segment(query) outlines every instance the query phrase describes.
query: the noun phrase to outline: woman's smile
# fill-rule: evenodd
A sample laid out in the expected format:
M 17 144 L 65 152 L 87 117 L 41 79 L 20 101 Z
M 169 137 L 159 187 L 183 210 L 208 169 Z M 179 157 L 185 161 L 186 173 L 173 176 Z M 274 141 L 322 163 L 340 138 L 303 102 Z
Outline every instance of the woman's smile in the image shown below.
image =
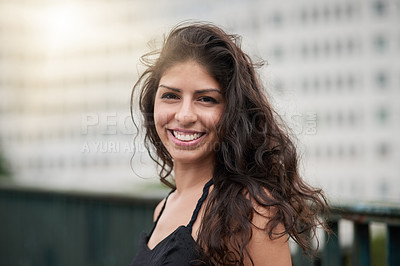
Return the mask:
M 209 75 L 206 69 L 194 61 L 186 61 L 175 65 L 166 70 L 160 80 L 156 96 L 154 108 L 154 119 L 157 132 L 163 144 L 171 155 L 175 162 L 181 161 L 186 162 L 195 162 L 199 160 L 210 159 L 214 158 L 215 150 L 215 146 L 218 142 L 216 129 L 225 105 L 224 100 L 219 83 L 213 77 Z
M 193 147 L 195 146 L 205 137 L 206 133 L 204 132 L 191 131 L 185 130 L 176 129 L 174 130 L 167 130 L 170 134 L 171 139 L 176 145 L 180 146 L 189 147 Z

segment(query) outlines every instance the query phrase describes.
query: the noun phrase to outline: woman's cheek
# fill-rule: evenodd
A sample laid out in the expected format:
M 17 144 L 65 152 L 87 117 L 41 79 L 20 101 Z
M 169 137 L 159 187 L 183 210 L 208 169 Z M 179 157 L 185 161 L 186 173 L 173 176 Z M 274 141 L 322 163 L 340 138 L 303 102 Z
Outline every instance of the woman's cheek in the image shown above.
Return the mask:
M 162 126 L 168 123 L 168 121 L 170 121 L 173 116 L 169 109 L 161 104 L 160 105 L 156 105 L 154 111 L 154 117 L 155 125 L 158 126 Z

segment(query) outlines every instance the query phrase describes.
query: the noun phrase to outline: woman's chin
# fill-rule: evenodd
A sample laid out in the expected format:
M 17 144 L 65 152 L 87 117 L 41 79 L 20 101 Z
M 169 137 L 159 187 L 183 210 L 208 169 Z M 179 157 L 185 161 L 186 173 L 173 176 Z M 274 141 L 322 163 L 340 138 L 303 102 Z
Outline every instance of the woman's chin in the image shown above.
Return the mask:
M 176 151 L 176 149 L 174 152 L 170 153 L 174 161 L 174 164 L 178 163 L 187 164 L 202 164 L 205 162 L 209 162 L 210 159 L 214 158 L 214 154 L 212 153 L 207 154 L 201 153 L 200 154 L 198 150 L 180 150 Z

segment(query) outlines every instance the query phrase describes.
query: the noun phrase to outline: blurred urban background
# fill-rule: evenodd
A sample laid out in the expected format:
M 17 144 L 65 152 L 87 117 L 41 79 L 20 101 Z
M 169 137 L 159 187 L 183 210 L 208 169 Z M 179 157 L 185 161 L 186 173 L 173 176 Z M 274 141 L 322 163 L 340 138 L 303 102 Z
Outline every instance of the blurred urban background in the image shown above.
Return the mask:
M 4 251 L 2 263 L 17 265 L 121 265 L 133 257 L 137 232 L 126 229 L 141 230 L 150 223 L 152 205 L 141 211 L 141 200 L 131 209 L 115 197 L 161 197 L 165 191 L 159 189 L 156 166 L 150 161 L 140 137 L 134 144 L 135 131 L 129 112 L 131 90 L 143 68 L 139 61 L 141 55 L 161 46 L 164 34 L 182 20 L 196 20 L 213 22 L 228 31 L 242 36 L 242 47 L 256 62 L 265 60 L 266 64 L 259 71 L 269 97 L 291 129 L 299 149 L 302 175 L 309 183 L 323 188 L 332 203 L 384 202 L 398 207 L 400 199 L 400 0 L 343 0 L 321 1 L 316 0 L 250 1 L 224 0 L 182 1 L 128 0 L 100 1 L 0 0 L 0 188 L 13 188 L 1 190 L 0 249 Z M 17 192 L 19 188 L 52 191 L 46 199 Z M 86 195 L 109 195 L 96 201 Z M 381 241 L 374 245 L 389 250 Z M 79 264 L 70 253 L 82 259 Z M 79 193 L 63 197 L 65 192 Z
M 131 1 L 127 0 L 105 1 L 68 1 L 26 0 L 4 1 L 0 3 L 0 105 L 1 169 L 18 184 L 68 189 L 85 189 L 141 192 L 139 184 L 157 183 L 157 174 L 140 141 L 133 145 L 135 131 L 129 113 L 130 92 L 143 66 L 138 62 L 141 55 L 160 46 L 163 35 L 179 22 L 189 19 L 211 21 L 231 32 L 242 36 L 243 47 L 255 61 L 263 59 L 268 63 L 260 71 L 267 93 L 298 139 L 304 176 L 310 183 L 322 187 L 332 200 L 400 201 L 400 63 L 400 0 L 273 1 Z

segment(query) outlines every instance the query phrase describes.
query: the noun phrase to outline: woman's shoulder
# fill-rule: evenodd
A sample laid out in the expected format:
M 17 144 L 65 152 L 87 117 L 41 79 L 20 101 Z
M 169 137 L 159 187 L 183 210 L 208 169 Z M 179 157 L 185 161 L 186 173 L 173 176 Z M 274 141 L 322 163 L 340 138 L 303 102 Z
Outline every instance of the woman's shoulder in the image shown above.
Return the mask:
M 285 228 L 282 223 L 279 223 L 275 226 L 271 226 L 270 221 L 276 214 L 277 210 L 277 206 L 270 206 L 264 202 L 262 203 L 258 201 L 253 197 L 249 196 L 253 209 L 253 213 L 251 222 L 252 228 L 252 237 L 248 245 L 248 249 L 255 265 L 291 265 L 290 253 L 288 239 Z M 273 201 L 275 200 L 273 196 L 268 189 L 264 188 L 263 191 L 268 198 Z M 269 264 L 262 264 L 266 262 L 267 260 Z

